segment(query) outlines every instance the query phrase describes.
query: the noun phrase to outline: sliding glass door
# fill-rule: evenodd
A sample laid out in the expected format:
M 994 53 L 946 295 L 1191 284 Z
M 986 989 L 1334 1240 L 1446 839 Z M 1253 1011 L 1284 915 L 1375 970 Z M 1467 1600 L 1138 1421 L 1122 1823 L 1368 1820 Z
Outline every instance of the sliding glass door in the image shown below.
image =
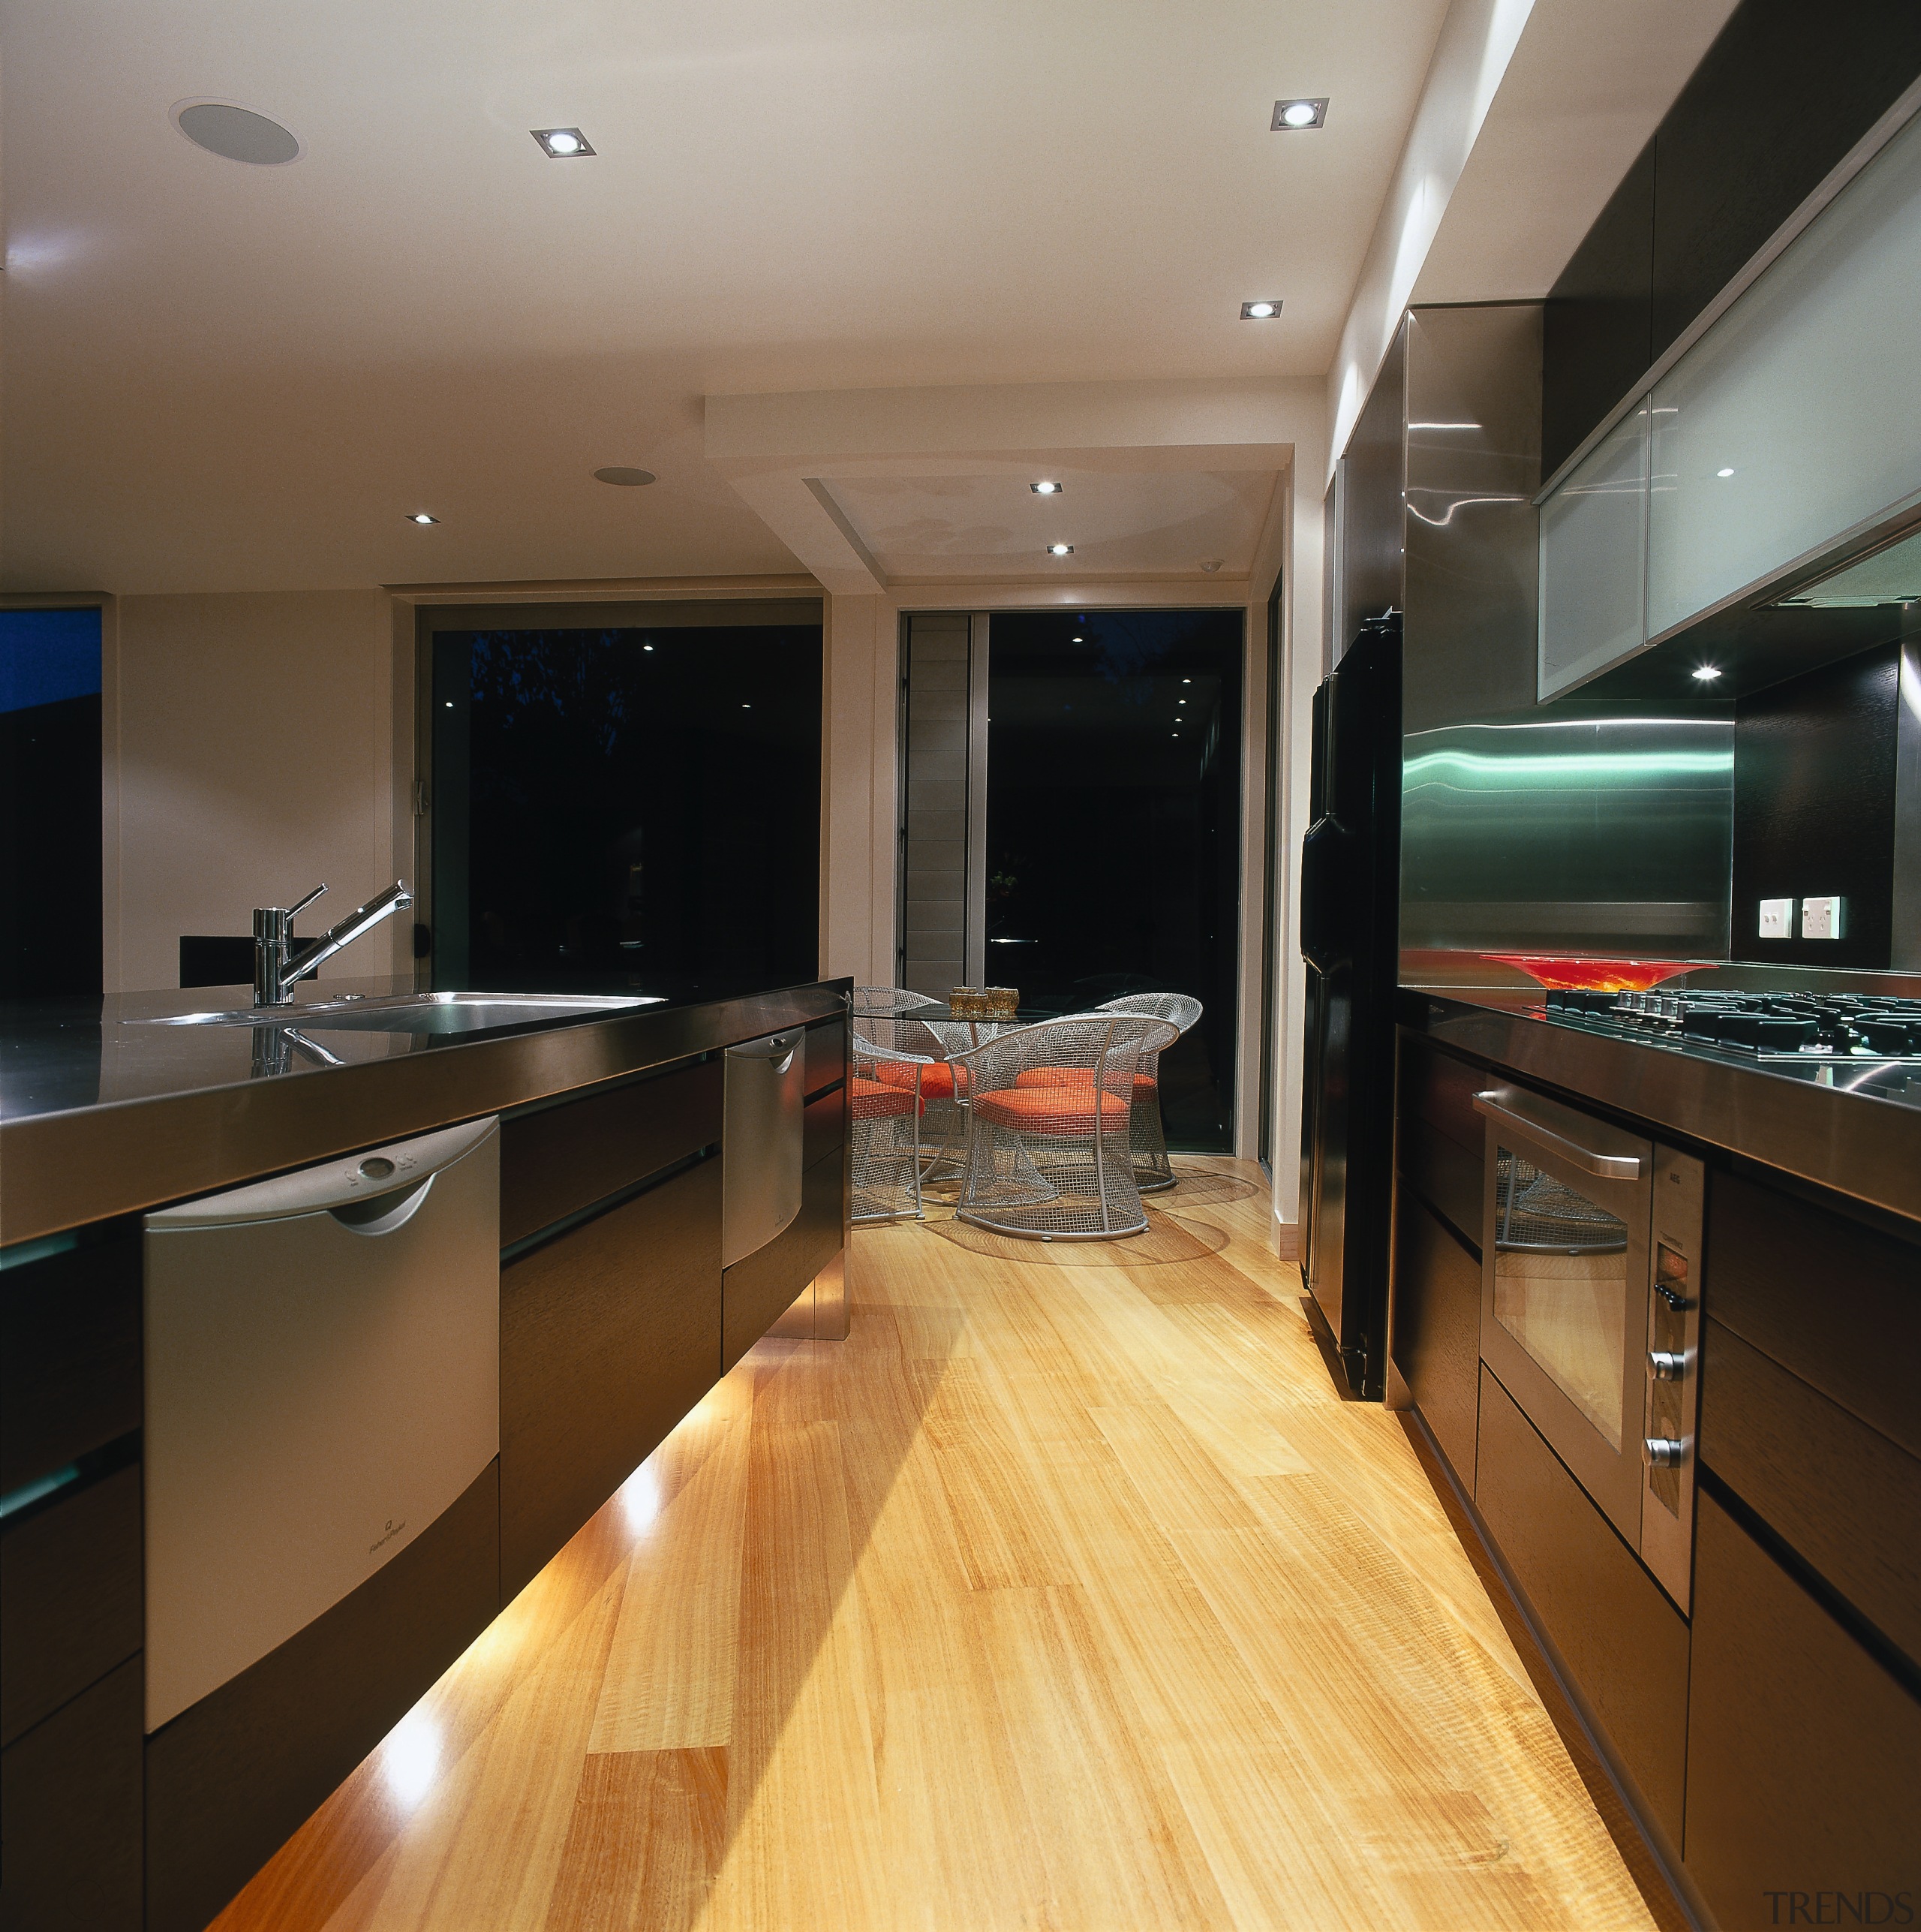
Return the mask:
M 1204 1019 L 1162 1061 L 1162 1106 L 1171 1143 L 1200 1151 L 1232 1147 L 1240 910 L 1243 617 L 1234 609 L 939 615 L 909 619 L 906 639 L 901 956 L 904 983 L 945 995 L 961 960 L 986 983 L 1017 987 L 1024 1012 L 1069 1014 L 1131 992 L 1180 991 L 1203 1002 Z

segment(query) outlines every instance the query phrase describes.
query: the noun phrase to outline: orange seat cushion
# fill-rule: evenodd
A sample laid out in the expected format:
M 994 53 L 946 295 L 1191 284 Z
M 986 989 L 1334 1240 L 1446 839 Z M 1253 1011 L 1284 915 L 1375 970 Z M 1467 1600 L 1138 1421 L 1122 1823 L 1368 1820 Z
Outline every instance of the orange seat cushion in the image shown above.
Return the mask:
M 915 1103 L 910 1085 L 906 1091 L 896 1086 L 855 1076 L 850 1081 L 850 1106 L 852 1116 L 859 1120 L 905 1115 L 915 1111 Z M 924 1112 L 924 1101 L 919 1110 Z
M 1018 1087 L 979 1094 L 974 1103 L 976 1117 L 996 1124 L 1030 1133 L 1090 1136 L 1095 1131 L 1096 1117 L 1091 1082 L 1080 1086 Z M 1126 1131 L 1129 1111 L 1124 1105 L 1108 1100 L 1102 1103 L 1099 1118 L 1102 1127 L 1111 1131 Z
M 1030 1069 L 1018 1074 L 1015 1083 L 1017 1088 L 1092 1085 L 1093 1069 L 1084 1067 L 1042 1067 Z M 1136 1097 L 1153 1092 L 1158 1085 L 1154 1076 L 1138 1072 L 1132 1076 Z
M 923 1100 L 949 1100 L 954 1094 L 955 1070 L 947 1064 L 938 1062 L 919 1067 L 921 1093 Z M 881 1061 L 874 1064 L 874 1078 L 886 1085 L 912 1090 L 916 1069 L 913 1065 L 898 1061 Z

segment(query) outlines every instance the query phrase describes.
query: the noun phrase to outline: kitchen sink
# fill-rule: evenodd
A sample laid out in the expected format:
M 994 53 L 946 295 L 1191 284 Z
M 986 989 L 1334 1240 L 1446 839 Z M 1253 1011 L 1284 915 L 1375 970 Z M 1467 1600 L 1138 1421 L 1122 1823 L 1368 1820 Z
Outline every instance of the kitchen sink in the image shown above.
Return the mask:
M 439 992 L 379 997 L 347 995 L 335 1000 L 307 1001 L 271 1008 L 253 1007 L 164 1016 L 140 1023 L 173 1026 L 287 1026 L 305 1032 L 326 1029 L 448 1034 L 607 1015 L 663 1003 L 659 996 L 615 996 Z

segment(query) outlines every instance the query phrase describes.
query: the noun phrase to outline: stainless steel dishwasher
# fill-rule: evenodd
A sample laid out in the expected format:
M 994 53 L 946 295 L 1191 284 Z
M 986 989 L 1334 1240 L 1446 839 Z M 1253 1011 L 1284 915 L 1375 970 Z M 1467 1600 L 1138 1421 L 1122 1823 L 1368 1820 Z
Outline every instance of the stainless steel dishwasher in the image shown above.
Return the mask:
M 149 1214 L 145 1220 L 146 1726 L 151 1732 L 293 1636 L 406 1548 L 480 1475 L 499 1450 L 498 1127 L 492 1119 L 436 1133 Z
M 801 1208 L 804 1100 L 804 1036 L 799 1028 L 727 1048 L 724 1055 L 722 1266 L 730 1266 L 772 1241 L 795 1220 Z

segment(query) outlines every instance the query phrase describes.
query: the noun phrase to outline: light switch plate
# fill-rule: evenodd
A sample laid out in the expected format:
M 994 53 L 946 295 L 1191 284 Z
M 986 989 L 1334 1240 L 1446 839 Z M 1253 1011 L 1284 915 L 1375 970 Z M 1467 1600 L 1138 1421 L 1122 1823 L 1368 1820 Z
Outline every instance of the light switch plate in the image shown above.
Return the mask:
M 1763 939 L 1785 940 L 1793 937 L 1795 901 L 1791 898 L 1774 898 L 1760 901 L 1759 912 L 1758 937 Z
M 1801 937 L 1808 940 L 1838 940 L 1843 937 L 1844 901 L 1839 896 L 1804 897 L 1801 902 Z

